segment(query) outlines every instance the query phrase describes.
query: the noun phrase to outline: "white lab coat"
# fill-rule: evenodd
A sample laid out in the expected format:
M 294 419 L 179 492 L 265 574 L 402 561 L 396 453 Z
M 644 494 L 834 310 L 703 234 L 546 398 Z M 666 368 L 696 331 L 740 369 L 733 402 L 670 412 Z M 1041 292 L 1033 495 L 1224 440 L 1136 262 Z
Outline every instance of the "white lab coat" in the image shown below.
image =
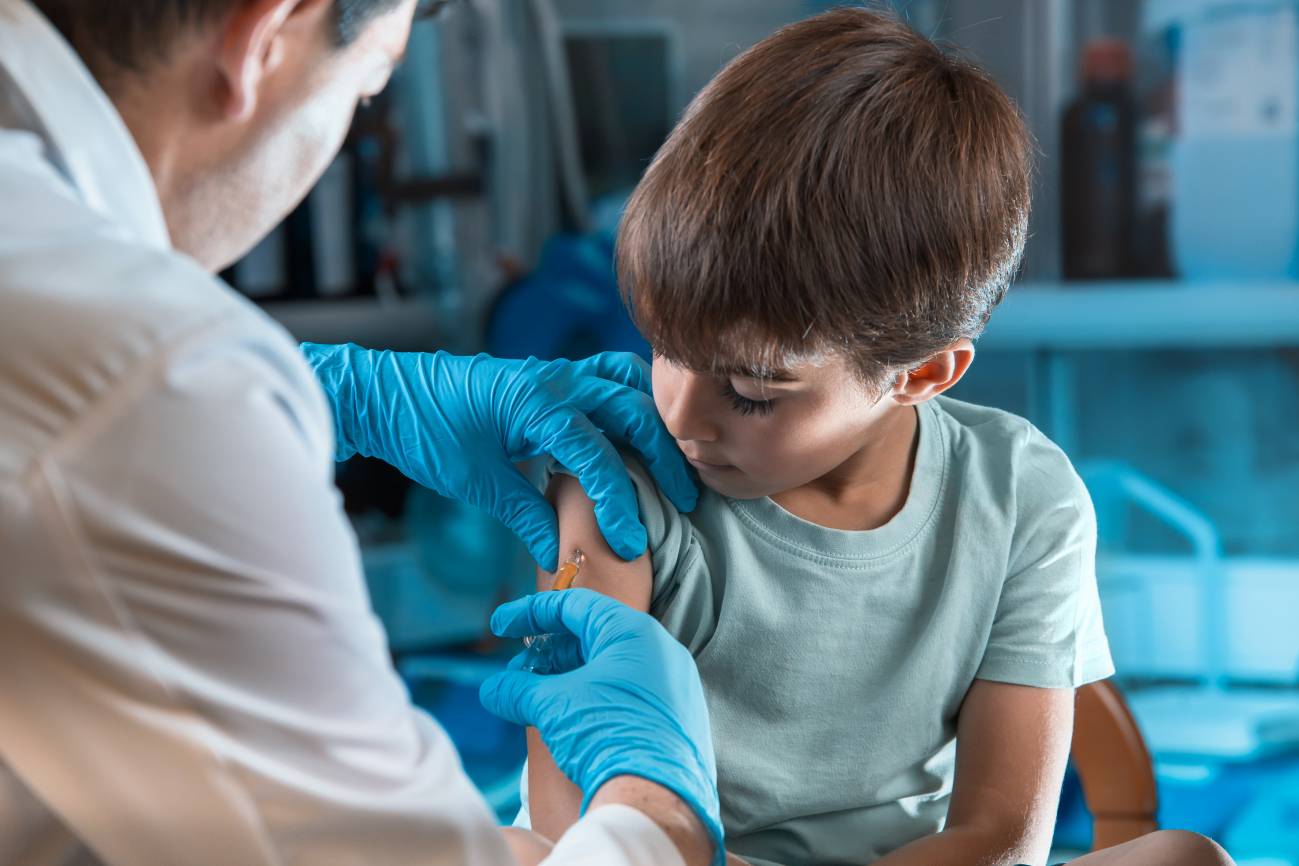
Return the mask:
M 0 866 L 260 866 L 264 864 L 489 865 L 512 863 L 492 815 L 462 770 L 454 747 L 438 724 L 412 707 L 388 659 L 383 631 L 370 611 L 356 545 L 332 481 L 332 430 L 323 395 L 287 334 L 251 304 L 170 248 L 164 217 L 145 164 L 120 116 L 69 47 L 26 0 L 0 0 Z M 639 811 L 618 806 L 594 810 L 564 838 L 548 864 L 679 864 L 681 860 L 664 833 Z

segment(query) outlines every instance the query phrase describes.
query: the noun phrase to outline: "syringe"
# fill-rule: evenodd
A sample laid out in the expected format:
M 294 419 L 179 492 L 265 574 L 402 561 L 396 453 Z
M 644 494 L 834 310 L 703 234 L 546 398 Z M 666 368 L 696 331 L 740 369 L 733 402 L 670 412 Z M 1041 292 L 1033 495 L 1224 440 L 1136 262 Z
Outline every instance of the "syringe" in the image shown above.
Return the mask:
M 548 656 L 554 635 L 545 633 L 524 637 L 523 642 L 527 655 L 525 660 L 524 669 L 530 672 L 545 672 L 548 668 Z M 549 591 L 560 591 L 570 589 L 585 563 L 585 554 L 579 549 L 574 549 L 570 556 L 558 569 Z

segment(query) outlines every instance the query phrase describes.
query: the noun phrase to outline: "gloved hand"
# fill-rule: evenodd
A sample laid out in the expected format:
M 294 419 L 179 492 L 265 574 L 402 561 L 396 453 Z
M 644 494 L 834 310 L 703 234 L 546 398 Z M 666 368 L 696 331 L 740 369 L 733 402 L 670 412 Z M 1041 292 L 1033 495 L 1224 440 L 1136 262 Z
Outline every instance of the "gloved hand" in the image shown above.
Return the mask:
M 579 362 L 497 359 L 483 354 L 474 357 L 367 350 L 354 345 L 307 344 L 301 348 L 328 396 L 334 417 L 339 461 L 356 454 L 382 459 L 437 493 L 484 508 L 518 535 L 541 567 L 552 572 L 558 567 L 558 535 L 555 511 L 511 464 L 547 453 L 576 475 L 593 502 L 598 523 L 612 550 L 629 561 L 645 551 L 647 542 L 632 482 L 610 439 L 638 450 L 661 489 L 681 511 L 693 510 L 698 492 L 674 441 L 658 419 L 651 396 L 648 364 L 630 353 L 605 353 Z
M 552 634 L 551 673 L 529 673 L 522 670 L 526 653 L 516 657 L 506 670 L 485 681 L 479 694 L 486 709 L 510 721 L 537 728 L 560 769 L 583 791 L 582 812 L 602 785 L 615 777 L 629 775 L 645 778 L 671 790 L 695 811 L 716 845 L 716 864 L 724 863 L 725 855 L 709 719 L 697 668 L 688 651 L 649 616 L 589 589 L 539 593 L 501 606 L 491 618 L 492 631 L 500 637 L 520 638 L 535 634 Z

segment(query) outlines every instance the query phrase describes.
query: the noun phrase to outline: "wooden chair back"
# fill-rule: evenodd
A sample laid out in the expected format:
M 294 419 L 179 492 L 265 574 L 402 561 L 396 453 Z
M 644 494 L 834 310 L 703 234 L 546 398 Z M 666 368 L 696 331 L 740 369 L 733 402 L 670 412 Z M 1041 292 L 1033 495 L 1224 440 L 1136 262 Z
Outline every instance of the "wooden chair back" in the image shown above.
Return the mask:
M 1080 780 L 1086 803 L 1093 817 L 1093 851 L 1123 843 L 1158 829 L 1156 817 L 1158 804 L 1153 763 L 1137 724 L 1120 691 L 1110 680 L 1090 684 L 1078 689 L 1071 757 Z

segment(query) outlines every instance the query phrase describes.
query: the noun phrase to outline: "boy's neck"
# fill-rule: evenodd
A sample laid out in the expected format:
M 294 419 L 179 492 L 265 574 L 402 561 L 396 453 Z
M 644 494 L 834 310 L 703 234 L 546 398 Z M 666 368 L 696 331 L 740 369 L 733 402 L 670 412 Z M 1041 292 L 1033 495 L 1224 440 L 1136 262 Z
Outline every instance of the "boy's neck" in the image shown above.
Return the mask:
M 883 417 L 860 449 L 832 471 L 802 486 L 773 495 L 771 499 L 787 511 L 805 520 L 828 528 L 858 531 L 876 529 L 885 525 L 901 511 L 906 502 L 914 469 L 919 435 L 919 424 L 916 407 L 898 406 Z

